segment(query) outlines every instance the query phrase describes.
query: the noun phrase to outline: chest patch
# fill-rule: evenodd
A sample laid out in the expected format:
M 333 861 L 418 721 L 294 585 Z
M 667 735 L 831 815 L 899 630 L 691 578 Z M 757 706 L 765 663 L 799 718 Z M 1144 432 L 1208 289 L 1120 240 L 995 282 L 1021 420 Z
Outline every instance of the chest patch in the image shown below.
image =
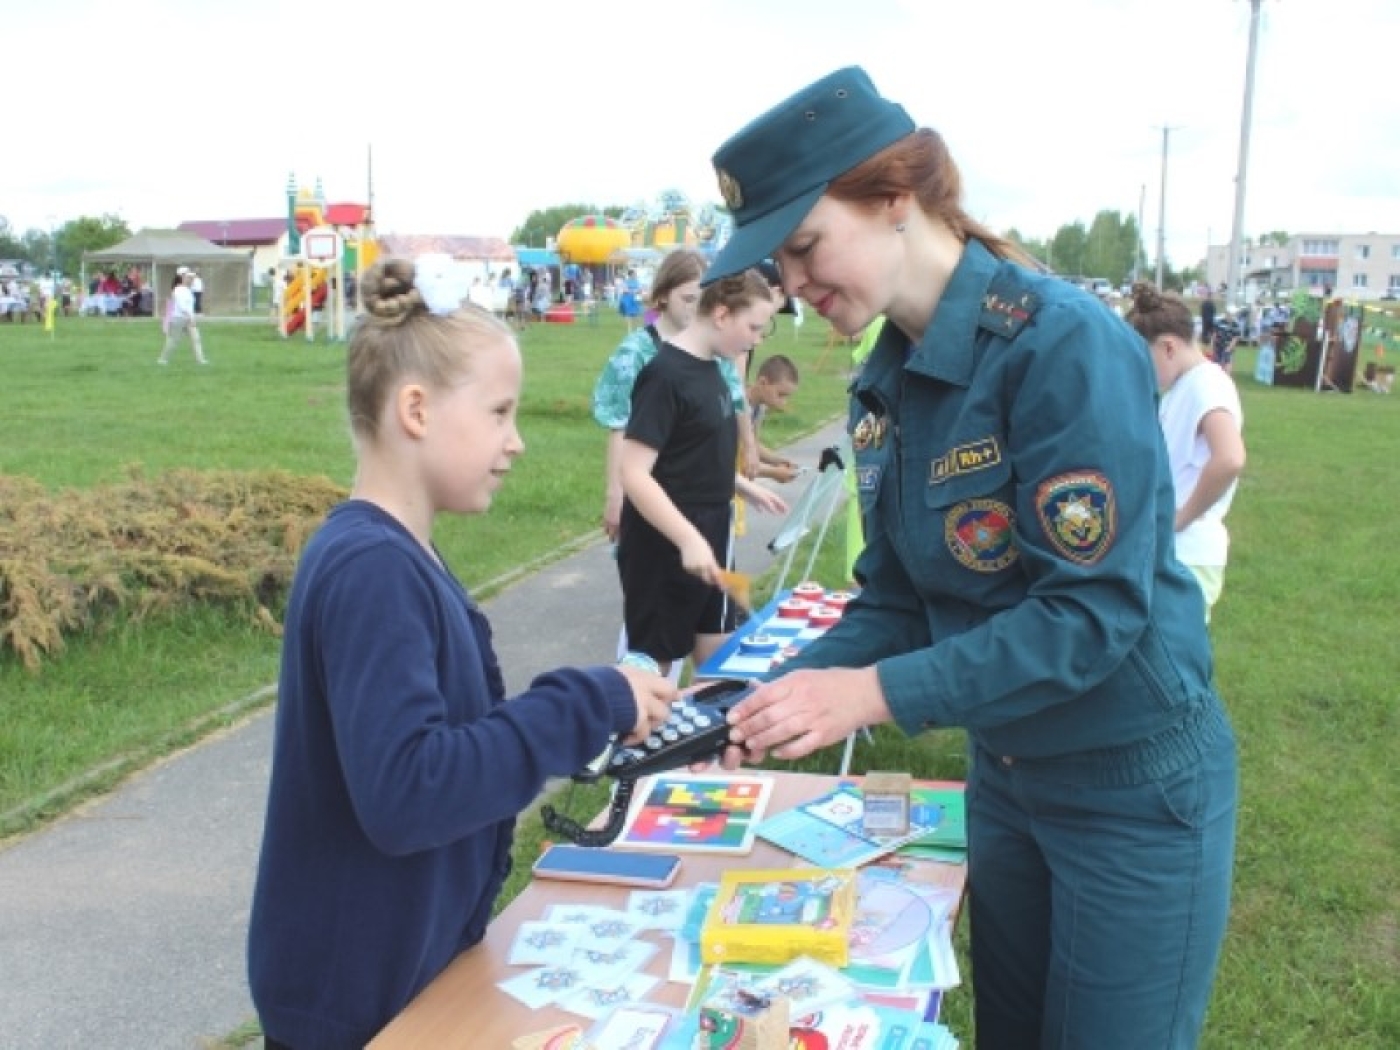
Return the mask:
M 1116 534 L 1116 507 L 1111 483 L 1099 472 L 1073 472 L 1046 479 L 1037 490 L 1035 502 L 1036 512 L 1045 535 L 1057 552 L 1077 564 L 1092 565 L 1101 560 L 1111 548 Z
M 975 499 L 956 504 L 946 514 L 944 527 L 945 541 L 949 550 L 960 564 L 974 571 L 985 573 L 996 572 L 1014 563 L 1019 553 L 1014 544 L 1013 511 L 1003 502 L 987 499 Z
M 930 483 L 937 484 L 951 477 L 993 467 L 1002 461 L 1001 449 L 995 437 L 988 437 L 954 447 L 931 464 Z
M 854 472 L 858 491 L 872 493 L 878 489 L 881 472 L 881 467 L 876 465 L 861 465 L 857 464 Z

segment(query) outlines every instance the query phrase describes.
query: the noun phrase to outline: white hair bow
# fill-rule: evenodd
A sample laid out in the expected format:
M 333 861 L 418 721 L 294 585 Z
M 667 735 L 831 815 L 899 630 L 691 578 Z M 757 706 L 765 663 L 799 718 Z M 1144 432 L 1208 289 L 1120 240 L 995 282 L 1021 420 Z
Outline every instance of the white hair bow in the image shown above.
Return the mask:
M 458 310 L 469 296 L 470 286 L 465 267 L 459 265 L 446 255 L 421 256 L 416 262 L 414 282 L 430 311 L 436 315 L 446 315 Z

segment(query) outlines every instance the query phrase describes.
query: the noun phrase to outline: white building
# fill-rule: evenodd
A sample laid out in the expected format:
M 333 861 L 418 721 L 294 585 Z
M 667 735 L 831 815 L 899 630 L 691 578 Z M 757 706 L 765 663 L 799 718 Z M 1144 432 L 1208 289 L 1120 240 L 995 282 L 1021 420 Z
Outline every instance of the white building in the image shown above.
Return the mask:
M 1303 288 L 1320 295 L 1329 289 L 1338 296 L 1365 301 L 1400 298 L 1400 234 L 1378 234 L 1300 233 L 1292 236 L 1283 244 L 1242 245 L 1240 267 L 1244 301 L 1252 302 L 1266 292 L 1281 297 Z M 1209 246 L 1206 261 L 1206 279 L 1211 289 L 1223 289 L 1228 277 L 1229 244 Z

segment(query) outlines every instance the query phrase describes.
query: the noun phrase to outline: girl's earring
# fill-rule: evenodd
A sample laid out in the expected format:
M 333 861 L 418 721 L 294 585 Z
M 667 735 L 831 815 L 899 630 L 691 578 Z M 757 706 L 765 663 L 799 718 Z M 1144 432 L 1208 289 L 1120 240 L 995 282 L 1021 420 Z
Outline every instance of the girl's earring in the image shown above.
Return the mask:
M 894 230 L 898 233 L 904 232 L 906 228 L 906 224 L 902 223 L 897 223 Z

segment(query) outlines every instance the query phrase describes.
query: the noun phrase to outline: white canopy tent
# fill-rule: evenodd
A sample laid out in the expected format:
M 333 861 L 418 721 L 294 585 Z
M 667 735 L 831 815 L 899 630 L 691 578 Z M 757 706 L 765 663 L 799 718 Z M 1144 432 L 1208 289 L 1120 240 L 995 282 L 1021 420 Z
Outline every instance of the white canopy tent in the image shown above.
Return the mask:
M 197 270 L 204 282 L 203 313 L 222 314 L 247 311 L 250 305 L 252 270 L 252 250 L 224 248 L 188 231 L 160 229 L 144 229 L 113 247 L 83 253 L 83 283 L 86 287 L 88 273 L 95 269 L 120 271 L 132 265 L 141 268 L 154 292 L 155 316 L 162 316 L 175 273 L 181 266 Z

